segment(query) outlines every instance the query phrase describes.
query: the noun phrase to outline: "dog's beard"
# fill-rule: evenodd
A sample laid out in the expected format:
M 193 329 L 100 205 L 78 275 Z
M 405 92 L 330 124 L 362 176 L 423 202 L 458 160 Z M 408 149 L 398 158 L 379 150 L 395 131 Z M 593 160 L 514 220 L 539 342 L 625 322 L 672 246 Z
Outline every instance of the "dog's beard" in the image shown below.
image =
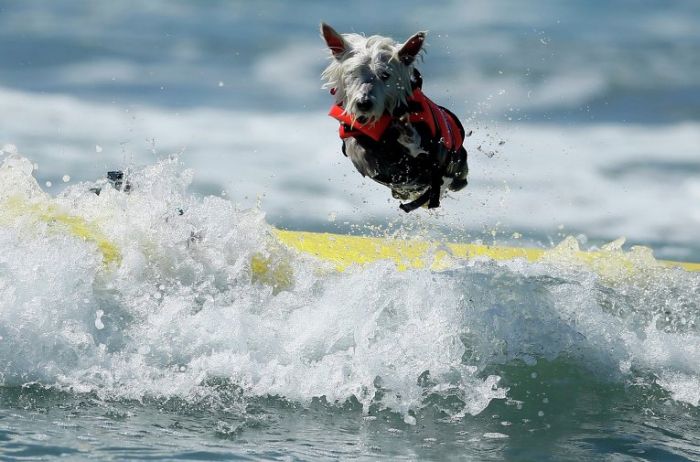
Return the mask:
M 383 114 L 378 115 L 373 113 L 365 113 L 363 112 L 359 113 L 355 113 L 348 111 L 354 124 L 356 122 L 364 125 L 368 124 L 371 125 L 377 122 Z
M 346 108 L 346 112 L 350 115 L 353 120 L 362 124 L 375 124 L 386 112 L 390 112 L 389 108 L 385 108 L 385 101 L 377 99 L 373 99 L 373 106 L 372 110 L 366 111 L 359 110 L 354 100 L 342 106 Z

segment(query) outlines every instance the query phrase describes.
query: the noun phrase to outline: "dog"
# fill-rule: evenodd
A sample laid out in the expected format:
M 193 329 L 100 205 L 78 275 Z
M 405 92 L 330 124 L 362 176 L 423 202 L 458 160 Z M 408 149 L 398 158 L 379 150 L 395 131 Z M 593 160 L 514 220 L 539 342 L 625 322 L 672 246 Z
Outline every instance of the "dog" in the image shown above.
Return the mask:
M 324 85 L 336 99 L 328 114 L 340 122 L 339 133 L 342 140 L 342 153 L 349 158 L 360 173 L 391 189 L 393 197 L 407 202 L 400 204 L 400 208 L 407 213 L 420 207 L 437 208 L 446 190 L 459 191 L 467 185 L 467 153 L 463 145 L 465 132 L 458 118 L 447 109 L 434 103 L 422 93 L 422 77 L 415 67 L 415 62 L 421 53 L 427 32 L 418 32 L 401 45 L 388 37 L 377 35 L 367 37 L 356 34 L 340 34 L 327 24 L 321 23 L 321 35 L 330 51 L 330 63 L 322 74 Z

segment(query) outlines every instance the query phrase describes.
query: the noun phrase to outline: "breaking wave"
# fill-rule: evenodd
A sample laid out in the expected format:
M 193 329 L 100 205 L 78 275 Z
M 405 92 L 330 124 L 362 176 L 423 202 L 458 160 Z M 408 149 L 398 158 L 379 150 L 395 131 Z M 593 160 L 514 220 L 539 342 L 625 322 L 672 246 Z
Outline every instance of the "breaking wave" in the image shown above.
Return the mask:
M 243 399 L 273 396 L 305 405 L 320 397 L 330 403 L 358 402 L 365 410 L 389 408 L 414 423 L 417 410 L 433 405 L 452 418 L 481 413 L 492 400 L 509 400 L 515 383 L 503 379 L 505 365 L 531 366 L 561 360 L 588 372 L 595 382 L 644 383 L 695 407 L 700 400 L 699 276 L 679 270 L 659 267 L 647 252 L 633 267 L 616 272 L 595 271 L 561 258 L 538 263 L 472 260 L 443 271 L 420 269 L 398 272 L 391 262 L 379 262 L 341 272 L 279 246 L 261 211 L 238 209 L 229 199 L 188 193 L 193 174 L 174 157 L 127 173 L 131 192 L 116 191 L 104 180 L 72 185 L 54 198 L 37 186 L 31 161 L 13 153 L 3 156 L 0 177 L 0 386 L 15 387 L 32 383 L 76 393 L 91 393 L 102 399 L 170 398 L 226 402 L 221 385 Z M 284 285 L 255 273 L 256 257 L 289 271 Z

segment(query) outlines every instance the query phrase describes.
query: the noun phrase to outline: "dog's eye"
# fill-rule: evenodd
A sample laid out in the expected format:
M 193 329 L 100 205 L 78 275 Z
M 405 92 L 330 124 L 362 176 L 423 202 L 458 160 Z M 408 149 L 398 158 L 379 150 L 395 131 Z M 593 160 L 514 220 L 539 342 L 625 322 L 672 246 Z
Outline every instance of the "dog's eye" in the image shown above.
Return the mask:
M 385 71 L 383 71 L 378 74 L 379 78 L 383 81 L 387 81 L 391 76 L 391 74 Z

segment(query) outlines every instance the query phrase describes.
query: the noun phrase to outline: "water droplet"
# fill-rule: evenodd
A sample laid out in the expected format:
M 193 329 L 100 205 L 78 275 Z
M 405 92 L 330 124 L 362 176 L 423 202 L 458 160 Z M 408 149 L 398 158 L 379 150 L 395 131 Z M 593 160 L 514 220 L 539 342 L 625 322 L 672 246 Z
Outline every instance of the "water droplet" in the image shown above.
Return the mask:
M 65 183 L 69 182 L 71 178 L 70 175 L 65 174 L 64 176 L 63 174 L 62 181 Z
M 103 316 L 104 312 L 103 310 L 97 310 L 96 313 L 96 318 L 94 323 L 96 328 L 99 330 L 101 330 L 105 327 L 103 321 L 102 323 L 101 317 Z

